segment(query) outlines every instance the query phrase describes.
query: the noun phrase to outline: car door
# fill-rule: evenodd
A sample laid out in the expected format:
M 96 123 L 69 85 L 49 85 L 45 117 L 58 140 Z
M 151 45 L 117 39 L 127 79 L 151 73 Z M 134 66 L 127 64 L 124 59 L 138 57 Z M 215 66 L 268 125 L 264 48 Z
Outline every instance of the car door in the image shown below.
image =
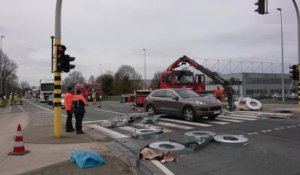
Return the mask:
M 170 114 L 179 115 L 180 115 L 181 111 L 180 103 L 179 100 L 178 102 L 179 98 L 177 94 L 170 90 L 167 90 L 166 92 L 166 96 L 164 104 L 166 113 Z
M 151 102 L 154 106 L 156 109 L 156 111 L 160 113 L 165 112 L 164 107 L 165 109 L 164 104 L 166 94 L 165 96 L 165 90 L 161 89 L 162 90 L 158 90 L 154 92 L 151 96 L 152 96 L 151 101 Z

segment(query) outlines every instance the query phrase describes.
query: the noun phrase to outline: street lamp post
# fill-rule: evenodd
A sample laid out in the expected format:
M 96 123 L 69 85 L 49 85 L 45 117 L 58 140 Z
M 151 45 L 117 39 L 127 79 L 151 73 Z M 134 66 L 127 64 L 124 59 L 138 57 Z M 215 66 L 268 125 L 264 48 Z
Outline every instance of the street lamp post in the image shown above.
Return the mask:
M 144 79 L 146 82 L 146 49 L 143 49 L 144 53 Z
M 282 60 L 281 60 L 282 62 L 281 69 L 281 73 L 282 89 L 282 102 L 284 102 L 285 93 L 284 84 L 284 56 L 283 41 L 283 33 L 282 18 L 282 10 L 281 8 L 277 8 L 277 9 L 280 13 L 280 17 L 281 31 L 281 54 Z
M 1 63 L 1 84 L 0 82 L 1 85 L 0 90 L 0 94 L 3 96 L 2 92 L 3 93 L 2 89 L 4 87 L 2 86 L 3 84 L 2 85 L 3 79 L 3 68 Z M 1 56 L 0 54 L 1 58 L 1 62 L 2 60 L 3 51 L 2 48 L 2 39 L 6 36 L 2 35 L 1 38 Z M 1 98 L 3 99 L 3 97 Z
M 299 10 L 297 5 L 296 0 L 292 0 L 295 7 L 296 14 L 297 20 L 298 37 L 298 69 L 300 69 L 300 21 Z M 300 82 L 298 79 L 297 86 L 298 102 L 298 104 L 297 111 L 300 112 L 300 85 L 299 87 Z
M 102 64 L 98 64 L 100 65 L 100 77 L 102 74 Z

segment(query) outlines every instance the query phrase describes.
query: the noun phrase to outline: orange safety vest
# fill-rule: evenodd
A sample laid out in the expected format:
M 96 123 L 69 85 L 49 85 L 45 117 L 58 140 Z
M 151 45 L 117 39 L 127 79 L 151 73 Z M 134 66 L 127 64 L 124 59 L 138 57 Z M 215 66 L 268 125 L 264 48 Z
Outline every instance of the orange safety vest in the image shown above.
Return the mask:
M 223 90 L 219 89 L 216 89 L 215 91 L 215 95 L 217 98 L 221 98 L 223 94 Z
M 82 100 L 84 104 L 87 104 L 88 103 L 86 99 L 81 95 L 75 95 L 73 99 L 75 101 L 77 101 Z
M 70 93 L 66 93 L 64 100 L 65 100 L 65 110 L 67 111 L 72 110 L 73 95 Z

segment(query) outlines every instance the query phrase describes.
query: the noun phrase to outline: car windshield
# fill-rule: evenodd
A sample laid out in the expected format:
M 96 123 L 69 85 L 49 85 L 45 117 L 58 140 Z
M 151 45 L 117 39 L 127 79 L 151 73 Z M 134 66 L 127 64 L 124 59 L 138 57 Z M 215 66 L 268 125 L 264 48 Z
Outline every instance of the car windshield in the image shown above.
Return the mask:
M 188 89 L 176 89 L 174 90 L 180 97 L 185 98 L 196 97 L 200 97 L 195 91 Z

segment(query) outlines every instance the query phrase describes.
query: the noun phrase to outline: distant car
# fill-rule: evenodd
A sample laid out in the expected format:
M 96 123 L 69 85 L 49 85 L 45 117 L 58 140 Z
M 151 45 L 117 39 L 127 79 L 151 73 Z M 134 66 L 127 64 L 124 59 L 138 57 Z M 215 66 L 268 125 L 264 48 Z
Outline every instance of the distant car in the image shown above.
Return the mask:
M 48 97 L 47 102 L 47 104 L 50 105 L 54 105 L 53 101 L 54 95 L 52 94 Z M 64 100 L 65 94 L 61 94 L 61 107 L 64 108 Z
M 293 100 L 294 100 L 298 98 L 298 94 L 296 93 L 291 93 L 287 95 L 287 98 Z
M 221 104 L 214 96 L 208 96 L 202 97 L 191 89 L 187 89 L 160 89 L 152 91 L 146 98 L 145 101 L 144 106 L 147 112 L 153 112 L 157 114 L 161 113 L 164 114 L 168 114 L 175 115 L 183 117 L 186 121 L 193 121 L 196 119 L 200 119 L 204 116 L 206 116 L 210 119 L 214 119 L 222 113 L 222 109 Z

